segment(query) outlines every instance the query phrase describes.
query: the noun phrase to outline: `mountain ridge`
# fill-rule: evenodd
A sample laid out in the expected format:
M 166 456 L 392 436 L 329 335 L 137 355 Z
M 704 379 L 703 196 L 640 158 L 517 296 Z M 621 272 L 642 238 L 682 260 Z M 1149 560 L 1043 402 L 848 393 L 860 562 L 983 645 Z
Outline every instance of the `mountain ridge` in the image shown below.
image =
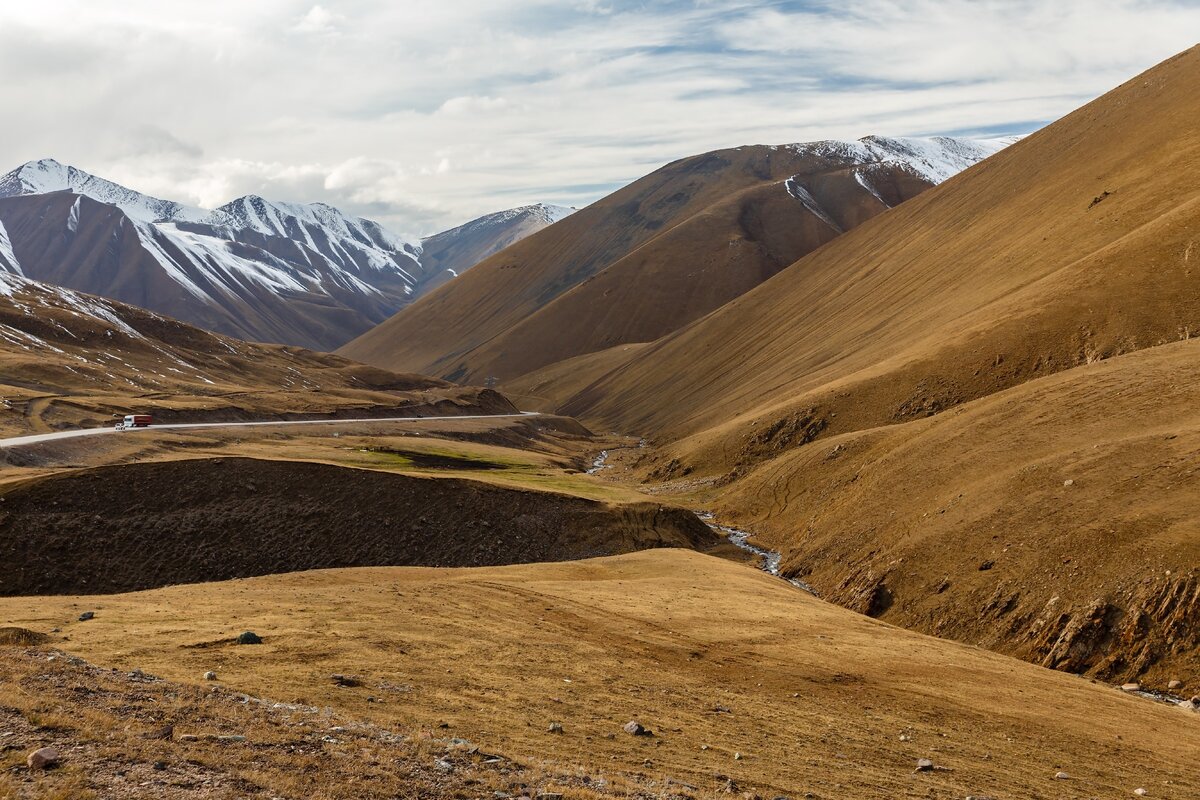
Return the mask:
M 362 361 L 437 374 L 453 380 L 478 381 L 494 376 L 503 381 L 577 356 L 623 344 L 650 341 L 687 324 L 746 291 L 847 230 L 933 186 L 932 180 L 1007 147 L 1013 139 L 895 139 L 871 137 L 855 142 L 824 141 L 797 145 L 752 145 L 709 152 L 670 163 L 554 225 L 485 260 L 460 279 L 423 296 L 383 324 L 344 346 L 340 352 Z
M 388 317 L 432 284 L 449 278 L 443 267 L 422 265 L 422 242 L 395 234 L 375 221 L 349 215 L 326 203 L 301 204 L 274 201 L 248 194 L 211 211 L 149 196 L 51 159 L 25 163 L 0 178 L 0 269 L 141 306 L 241 339 L 280 342 L 329 351 Z M 541 224 L 526 228 L 545 227 L 554 215 L 546 213 Z M 530 232 L 518 229 L 505 242 Z M 457 263 L 458 272 L 473 265 Z

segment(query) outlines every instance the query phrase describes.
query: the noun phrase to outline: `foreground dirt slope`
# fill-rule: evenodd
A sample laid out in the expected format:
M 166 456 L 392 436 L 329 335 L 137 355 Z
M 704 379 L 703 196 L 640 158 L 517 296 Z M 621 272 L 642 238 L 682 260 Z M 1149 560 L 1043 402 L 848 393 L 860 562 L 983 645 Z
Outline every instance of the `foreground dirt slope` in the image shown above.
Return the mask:
M 673 438 L 709 431 L 683 447 L 701 469 L 728 469 L 814 437 L 918 418 L 1045 374 L 1187 336 L 1200 328 L 1200 246 L 1196 242 L 1200 219 L 1200 137 L 1193 121 L 1200 117 L 1200 49 L 1192 49 L 1139 76 L 1078 111 L 914 199 L 860 226 L 686 329 L 638 352 L 563 406 L 565 412 L 616 430 Z
M 351 416 L 474 412 L 499 413 L 516 410 L 506 399 L 493 391 L 456 386 L 423 376 L 393 373 L 336 356 L 292 347 L 254 344 L 214 334 L 132 306 L 8 275 L 0 275 L 0 431 L 10 435 L 70 426 L 110 423 L 112 414 L 148 410 L 163 420 L 271 418 L 320 414 Z
M 816 586 L 827 599 L 907 627 L 975 643 L 1069 672 L 1089 672 L 1113 680 L 1147 680 L 1164 687 L 1170 679 L 1200 681 L 1200 490 L 1196 472 L 1200 442 L 1200 342 L 1193 340 L 1141 351 L 1037 380 L 927 419 L 834 437 L 786 452 L 723 489 L 716 507 L 724 519 L 736 519 L 785 555 L 783 570 Z
M 624 343 L 654 340 L 744 292 L 843 231 L 929 188 L 930 181 L 894 164 L 856 165 L 843 154 L 753 145 L 703 154 L 672 163 L 490 258 L 338 351 L 350 357 L 389 368 L 411 370 L 479 383 L 489 376 L 509 379 L 554 362 Z M 810 200 L 801 202 L 784 183 L 795 176 Z
M 423 478 L 315 463 L 237 458 L 177 460 L 80 470 L 29 480 L 6 488 L 1 496 L 0 539 L 5 556 L 0 571 L 0 595 L 112 592 L 327 567 L 394 565 L 467 566 L 565 560 L 620 553 L 650 547 L 713 547 L 718 541 L 713 531 L 687 510 L 647 502 L 610 504 L 554 493 L 529 491 L 452 478 Z
M 636 771 L 657 782 L 660 796 L 695 794 L 735 786 L 765 797 L 870 798 L 978 796 L 1036 798 L 1126 797 L 1142 786 L 1154 797 L 1184 799 L 1200 793 L 1193 757 L 1200 751 L 1200 715 L 977 649 L 907 632 L 821 602 L 770 576 L 741 565 L 683 550 L 659 550 L 601 560 L 465 570 L 405 568 L 325 571 L 165 589 L 122 596 L 0 599 L 0 622 L 40 631 L 62 627 L 62 646 L 97 663 L 192 682 L 214 669 L 221 683 L 257 696 L 318 706 L 400 728 L 434 728 L 524 763 L 578 764 L 582 775 L 617 768 Z M 237 646 L 228 640 L 245 629 L 264 637 L 262 646 Z M 633 737 L 620 730 L 632 718 L 655 732 L 653 737 Z M 914 773 L 917 759 L 927 757 L 945 770 Z M 346 688 L 329 679 L 332 673 L 351 675 L 360 685 Z M 74 622 L 83 609 L 96 612 L 89 622 Z M 561 735 L 546 731 L 553 721 L 563 726 Z
M 451 732 L 373 724 L 311 706 L 279 703 L 231 691 L 170 682 L 138 672 L 113 673 L 56 650 L 5 646 L 4 633 L 30 633 L 11 628 L 0 631 L 0 724 L 4 729 L 4 743 L 0 750 L 0 798 L 7 800 L 94 800 L 112 798 L 144 800 L 241 800 L 247 797 L 298 800 L 352 800 L 405 797 L 472 797 L 500 792 L 515 796 L 525 793 L 557 792 L 580 798 L 645 796 L 662 788 L 654 782 L 614 771 L 583 777 L 569 765 L 554 770 L 542 764 L 523 765 L 455 742 Z M 54 747 L 62 759 L 59 767 L 49 771 L 26 770 L 23 755 L 41 747 Z

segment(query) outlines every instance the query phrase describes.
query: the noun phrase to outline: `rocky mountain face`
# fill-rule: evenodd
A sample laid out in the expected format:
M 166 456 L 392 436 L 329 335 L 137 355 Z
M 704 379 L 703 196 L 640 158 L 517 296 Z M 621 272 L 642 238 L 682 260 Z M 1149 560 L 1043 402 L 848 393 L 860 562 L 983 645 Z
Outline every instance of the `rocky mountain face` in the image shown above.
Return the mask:
M 215 331 L 249 340 L 292 344 L 329 351 L 386 319 L 436 282 L 443 282 L 447 269 L 466 270 L 471 252 L 489 249 L 488 230 L 507 243 L 536 226 L 475 230 L 468 248 L 457 248 L 455 235 L 441 234 L 438 252 L 462 250 L 451 268 L 440 255 L 430 267 L 422 263 L 422 243 L 396 235 L 374 221 L 349 216 L 328 205 L 274 202 L 251 194 L 211 211 L 150 197 L 52 160 L 27 163 L 0 178 L 0 270 L 135 304 Z
M 829 141 L 781 146 L 752 146 L 712 152 L 672 163 L 546 229 L 491 256 L 446 288 L 416 300 L 391 319 L 344 347 L 343 353 L 360 360 L 473 382 L 494 376 L 507 381 L 557 363 L 620 345 L 651 341 L 680 328 L 751 289 L 811 251 L 1008 145 L 1012 139 L 897 139 L 872 137 L 852 142 Z

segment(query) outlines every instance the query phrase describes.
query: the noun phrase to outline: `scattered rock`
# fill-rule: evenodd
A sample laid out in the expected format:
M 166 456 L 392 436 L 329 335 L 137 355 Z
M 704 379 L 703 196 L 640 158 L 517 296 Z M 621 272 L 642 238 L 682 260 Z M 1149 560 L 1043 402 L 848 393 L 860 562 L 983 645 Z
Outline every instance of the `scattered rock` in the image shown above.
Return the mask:
M 1144 788 L 1138 787 L 1140 788 L 1135 789 L 1133 793 L 1138 796 L 1144 796 L 1148 794 L 1147 790 Z
M 95 617 L 95 613 L 91 611 L 87 611 L 80 614 L 78 618 L 79 621 L 87 621 L 92 619 Z
M 242 645 L 254 645 L 261 644 L 263 640 L 256 634 L 250 631 L 246 631 L 237 636 L 237 644 Z
M 213 671 L 208 671 L 204 673 L 203 678 L 206 681 L 217 681 L 217 674 Z
M 1074 480 L 1072 479 L 1066 479 L 1068 480 L 1064 480 L 1063 485 L 1065 487 L 1069 487 L 1074 485 Z
M 623 726 L 623 730 L 627 733 L 634 736 L 653 736 L 652 732 L 636 721 L 630 721 Z
M 1140 683 L 1136 682 L 1130 682 L 1124 684 L 1120 687 L 1122 691 L 1129 692 L 1136 692 L 1141 690 Z
M 164 771 L 167 767 L 167 762 L 161 760 L 154 762 L 153 767 L 156 771 Z
M 1055 779 L 1060 780 L 1070 780 L 1071 776 L 1067 773 L 1063 771 L 1060 771 L 1055 774 Z
M 330 679 L 338 686 L 350 688 L 361 686 L 361 681 L 357 678 L 353 676 L 341 674 L 333 674 Z
M 43 747 L 28 754 L 26 762 L 29 769 L 40 770 L 50 769 L 57 766 L 60 761 L 60 756 L 57 750 L 52 747 Z
M 994 560 L 986 560 L 979 565 L 978 570 L 981 571 L 986 571 L 991 570 L 994 566 Z
M 927 758 L 918 759 L 916 767 L 914 771 L 919 772 L 932 771 L 935 765 L 933 761 Z
M 563 800 L 563 794 L 557 793 L 544 792 L 537 795 L 537 800 Z
M 1182 681 L 1175 679 L 1168 681 L 1168 690 L 1176 690 L 1183 687 Z
M 554 734 L 563 734 L 563 727 L 560 723 L 556 722 L 551 722 L 548 728 L 548 732 Z
M 740 752 L 735 752 L 733 756 L 734 760 L 741 760 L 742 758 L 742 754 L 741 756 Z
M 245 735 L 220 735 L 216 737 L 217 741 L 227 743 L 238 743 L 247 741 Z

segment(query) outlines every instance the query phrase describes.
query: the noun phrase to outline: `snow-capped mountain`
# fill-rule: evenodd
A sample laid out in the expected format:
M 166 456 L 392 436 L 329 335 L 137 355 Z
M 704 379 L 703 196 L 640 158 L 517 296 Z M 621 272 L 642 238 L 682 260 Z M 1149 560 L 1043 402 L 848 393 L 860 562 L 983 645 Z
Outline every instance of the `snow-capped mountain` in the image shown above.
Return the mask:
M 70 191 L 118 207 L 131 218 L 143 222 L 198 220 L 208 215 L 209 211 L 149 196 L 51 159 L 29 162 L 0 177 L 0 198 L 63 191 Z
M 423 239 L 421 261 L 432 273 L 424 290 L 428 291 L 457 276 L 489 256 L 575 212 L 574 208 L 540 203 L 488 214 L 446 231 Z
M 329 205 L 275 202 L 251 194 L 210 211 L 152 197 L 49 159 L 27 163 L 0 178 L 0 270 L 135 304 L 219 332 L 244 338 L 331 350 L 392 315 L 428 287 L 443 282 L 448 272 L 441 264 L 423 265 L 421 243 L 392 233 L 377 222 L 348 215 Z M 548 221 L 562 212 L 548 206 L 539 212 Z M 508 229 L 495 233 L 512 241 Z

